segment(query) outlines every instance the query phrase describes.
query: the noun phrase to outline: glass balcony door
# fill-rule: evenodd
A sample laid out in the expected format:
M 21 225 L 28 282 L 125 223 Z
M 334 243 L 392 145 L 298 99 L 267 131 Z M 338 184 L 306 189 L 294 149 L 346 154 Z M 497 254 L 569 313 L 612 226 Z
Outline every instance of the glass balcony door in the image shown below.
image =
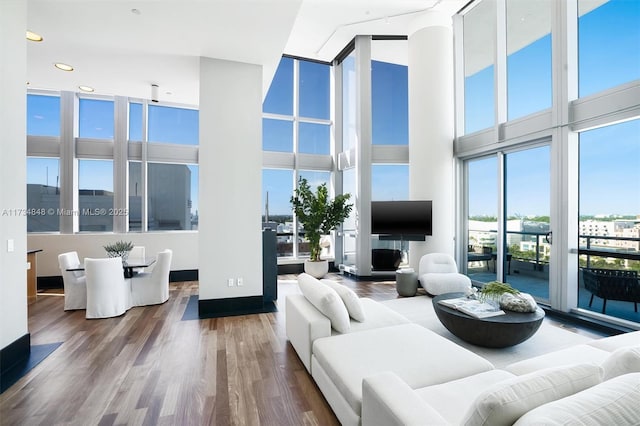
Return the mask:
M 543 146 L 473 159 L 466 162 L 467 202 L 467 235 L 466 272 L 475 284 L 481 284 L 493 281 L 507 282 L 521 291 L 532 294 L 537 300 L 549 301 L 549 268 L 551 256 L 550 211 L 550 145 Z
M 468 184 L 467 191 L 468 196 L 467 241 L 466 264 L 468 276 L 476 283 L 487 283 L 496 280 L 496 269 L 498 229 L 498 194 L 499 190 L 498 157 L 494 156 L 471 160 L 467 162 L 467 180 Z
M 551 257 L 550 210 L 550 146 L 546 145 L 538 147 L 504 154 L 504 215 L 502 230 L 502 248 L 499 252 L 502 264 L 500 281 L 507 282 L 519 290 L 533 295 L 537 300 L 549 301 L 549 266 Z

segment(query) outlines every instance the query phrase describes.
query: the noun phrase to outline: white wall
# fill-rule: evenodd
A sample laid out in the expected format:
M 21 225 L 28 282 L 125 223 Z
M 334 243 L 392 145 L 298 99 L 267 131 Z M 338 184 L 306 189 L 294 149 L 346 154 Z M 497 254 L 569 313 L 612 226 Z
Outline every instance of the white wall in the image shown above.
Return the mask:
M 4 214 L 14 209 L 26 209 L 26 159 L 26 42 L 25 38 L 27 10 L 25 0 L 1 0 L 0 5 L 0 129 L 2 147 L 0 149 L 0 348 L 3 348 L 28 332 L 26 285 L 26 216 L 19 214 Z M 15 250 L 8 252 L 7 240 L 13 240 Z
M 410 160 L 410 199 L 424 199 L 433 201 L 433 236 L 428 236 L 426 242 L 410 243 L 410 265 L 416 269 L 420 258 L 424 253 L 441 252 L 454 255 L 455 219 L 455 187 L 453 153 L 454 125 L 454 79 L 452 26 L 450 17 L 426 16 L 437 24 L 419 30 L 409 36 L 409 64 L 408 68 L 409 94 L 409 138 Z
M 77 251 L 81 260 L 86 257 L 106 257 L 104 245 L 120 240 L 131 241 L 135 245 L 145 246 L 145 255 L 155 257 L 158 252 L 170 248 L 173 252 L 171 270 L 181 270 L 198 269 L 198 231 L 186 231 L 168 232 L 158 232 L 118 234 L 107 233 L 57 234 L 29 234 L 27 238 L 28 249 L 42 249 L 43 251 L 37 254 L 37 276 L 57 276 L 61 275 L 58 264 L 57 256 L 61 253 L 72 251 Z
M 262 66 L 201 57 L 200 74 L 199 212 L 199 283 L 201 300 L 242 297 L 262 295 L 261 183 L 262 157 L 262 70 Z M 227 287 L 227 279 L 243 277 L 243 287 Z

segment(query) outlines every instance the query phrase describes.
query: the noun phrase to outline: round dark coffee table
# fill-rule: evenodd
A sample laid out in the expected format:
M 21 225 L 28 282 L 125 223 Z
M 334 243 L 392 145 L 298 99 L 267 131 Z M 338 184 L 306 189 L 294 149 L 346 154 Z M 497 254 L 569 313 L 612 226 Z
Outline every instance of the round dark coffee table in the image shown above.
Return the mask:
M 502 348 L 516 345 L 528 339 L 538 330 L 545 316 L 544 311 L 538 307 L 535 313 L 522 313 L 507 311 L 502 315 L 484 318 L 476 318 L 438 303 L 441 300 L 463 297 L 464 293 L 447 293 L 434 297 L 432 301 L 436 315 L 442 324 L 454 335 L 467 342 L 480 346 L 494 348 Z

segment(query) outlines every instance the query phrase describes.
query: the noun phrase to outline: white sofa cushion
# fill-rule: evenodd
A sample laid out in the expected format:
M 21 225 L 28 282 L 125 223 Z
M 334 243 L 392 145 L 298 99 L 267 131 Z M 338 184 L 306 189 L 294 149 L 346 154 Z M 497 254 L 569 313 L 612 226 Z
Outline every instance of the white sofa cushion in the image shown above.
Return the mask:
M 412 388 L 415 389 L 452 380 L 493 369 L 493 365 L 486 360 L 427 329 L 416 324 L 406 324 L 317 339 L 313 344 L 312 373 L 314 380 L 321 369 L 358 416 L 361 412 L 362 390 L 362 378 L 386 371 L 394 372 Z
M 609 355 L 609 356 L 602 364 L 604 371 L 604 381 L 621 375 L 631 373 L 640 372 L 640 346 L 636 346 L 634 347 L 627 347 L 618 349 Z
M 301 294 L 291 294 L 286 296 L 286 334 L 308 371 L 311 372 L 311 358 L 312 344 L 317 338 L 328 337 L 339 333 L 332 328 L 330 320 L 313 305 Z M 350 333 L 388 326 L 410 323 L 408 319 L 380 303 L 368 298 L 360 298 L 361 303 L 367 318 L 364 322 L 351 321 Z
M 351 318 L 357 321 L 362 322 L 366 320 L 365 312 L 359 298 L 354 291 L 347 287 L 332 280 L 326 279 L 322 279 L 321 282 L 335 290 L 341 298 Z
M 444 419 L 436 409 L 424 400 L 402 380 L 392 372 L 383 372 L 363 379 L 363 395 L 361 424 L 369 426 L 402 426 L 411 425 L 450 426 L 451 422 Z
M 638 407 L 640 399 L 640 373 L 631 373 L 607 381 L 578 393 L 541 406 L 522 416 L 514 425 L 518 426 L 541 425 L 605 425 L 628 426 L 640 424 L 640 411 Z
M 598 339 L 592 341 L 587 343 L 589 345 L 607 351 L 612 352 L 619 348 L 624 347 L 635 346 L 640 345 L 640 331 L 634 331 L 636 332 L 625 333 L 609 337 Z
M 585 344 L 581 344 L 527 359 L 513 363 L 504 368 L 515 375 L 523 375 L 547 368 L 571 365 L 581 363 L 589 363 L 602 364 L 610 354 L 610 352 L 590 346 Z
M 360 302 L 366 316 L 366 320 L 363 322 L 352 320 L 350 324 L 350 328 L 349 333 L 351 333 L 373 329 L 411 323 L 407 318 L 397 312 L 378 302 L 368 298 L 360 298 Z M 339 334 L 332 330 L 332 335 Z
M 425 273 L 419 277 L 419 281 L 422 287 L 431 295 L 438 295 L 453 292 L 464 292 L 472 286 L 470 278 L 464 274 L 456 273 Z
M 499 382 L 516 377 L 512 374 L 503 370 L 491 370 L 459 379 L 440 384 L 430 386 L 416 390 L 416 393 L 426 402 L 431 406 L 436 408 L 438 412 L 449 424 L 456 425 L 461 424 L 465 414 L 476 398 L 479 394 Z
M 568 396 L 602 382 L 603 372 L 602 367 L 592 364 L 578 364 L 572 366 L 551 368 L 505 380 L 496 384 L 479 395 L 463 420 L 462 424 L 470 426 L 483 425 L 490 426 L 511 425 L 527 412 L 543 404 Z
M 305 298 L 330 320 L 332 328 L 341 333 L 348 333 L 350 328 L 349 314 L 342 300 L 335 290 L 323 284 L 318 280 L 310 275 L 303 273 L 298 276 L 298 284 Z

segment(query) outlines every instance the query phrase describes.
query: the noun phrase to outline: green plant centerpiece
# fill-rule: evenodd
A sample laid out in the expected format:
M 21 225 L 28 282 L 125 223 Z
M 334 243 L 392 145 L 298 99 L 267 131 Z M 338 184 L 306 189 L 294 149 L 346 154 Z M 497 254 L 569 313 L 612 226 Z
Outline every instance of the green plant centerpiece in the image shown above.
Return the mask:
M 121 257 L 123 262 L 126 262 L 127 258 L 128 258 L 129 254 L 133 247 L 133 243 L 129 241 L 122 241 L 122 240 L 114 243 L 103 246 L 107 253 L 107 257 Z
M 498 304 L 502 310 L 506 310 L 525 313 L 530 312 L 535 312 L 537 308 L 537 304 L 530 294 L 520 292 L 507 283 L 493 281 L 486 284 L 477 294 L 478 299 L 482 301 L 492 301 Z
M 510 284 L 496 281 L 491 281 L 493 282 L 486 283 L 483 287 L 477 294 L 478 298 L 482 301 L 492 300 L 499 301 L 503 294 L 507 293 L 515 295 L 520 293 L 517 289 L 513 288 Z
M 322 250 L 321 241 L 322 237 L 334 230 L 348 217 L 352 210 L 353 204 L 347 203 L 351 196 L 349 193 L 338 195 L 332 200 L 330 200 L 326 183 L 319 185 L 314 192 L 305 178 L 300 178 L 298 184 L 290 200 L 295 215 L 303 228 L 310 247 L 310 262 L 321 262 L 320 255 Z

